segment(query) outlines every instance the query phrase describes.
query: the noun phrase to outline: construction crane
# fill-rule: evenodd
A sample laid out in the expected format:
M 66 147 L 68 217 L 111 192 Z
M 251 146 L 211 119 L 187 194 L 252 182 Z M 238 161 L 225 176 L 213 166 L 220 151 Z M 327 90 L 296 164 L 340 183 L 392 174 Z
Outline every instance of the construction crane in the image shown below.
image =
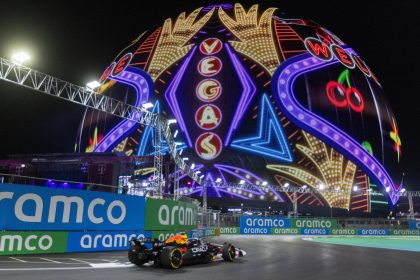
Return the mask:
M 140 124 L 153 127 L 158 140 L 162 134 L 170 150 L 170 154 L 178 168 L 199 184 L 203 183 L 201 178 L 186 164 L 182 158 L 176 151 L 176 144 L 170 128 L 170 124 L 169 120 L 158 114 L 149 111 L 143 108 L 134 106 L 112 98 L 99 94 L 88 88 L 76 85 L 57 78 L 3 58 L 0 58 L 0 79 L 17 85 L 32 89 L 45 94 L 63 99 L 77 104 L 104 112 L 125 119 L 136 122 Z M 155 148 L 154 163 L 154 184 L 160 195 L 162 193 L 162 152 L 161 143 L 157 142 L 154 147 Z

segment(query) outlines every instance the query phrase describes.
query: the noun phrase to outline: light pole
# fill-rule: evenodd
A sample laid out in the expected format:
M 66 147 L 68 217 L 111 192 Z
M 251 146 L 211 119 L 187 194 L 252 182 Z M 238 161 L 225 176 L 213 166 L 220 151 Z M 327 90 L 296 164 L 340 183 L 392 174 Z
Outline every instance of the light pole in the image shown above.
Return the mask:
M 298 208 L 297 201 L 298 203 L 297 194 L 297 189 L 296 186 L 293 190 L 293 204 L 294 214 L 294 218 L 298 218 Z
M 208 180 L 203 180 L 203 208 L 204 208 L 206 212 L 207 210 L 207 184 L 209 183 Z M 205 175 L 201 175 L 200 178 L 202 179 L 204 176 Z

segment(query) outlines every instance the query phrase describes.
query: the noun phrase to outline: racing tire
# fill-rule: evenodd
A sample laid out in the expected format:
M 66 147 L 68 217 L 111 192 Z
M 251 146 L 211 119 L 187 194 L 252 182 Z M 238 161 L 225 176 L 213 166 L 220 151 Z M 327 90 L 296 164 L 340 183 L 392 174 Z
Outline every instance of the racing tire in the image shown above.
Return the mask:
M 136 252 L 129 251 L 128 254 L 128 258 L 130 262 L 138 266 L 141 266 L 150 260 L 146 259 L 139 259 L 138 257 L 138 253 Z
M 222 250 L 222 257 L 224 261 L 228 261 L 230 262 L 234 261 L 234 260 L 236 256 L 236 251 L 235 247 L 231 244 L 224 244 Z
M 182 263 L 182 252 L 176 247 L 169 246 L 165 248 L 161 251 L 160 258 L 160 262 L 163 267 L 173 269 L 177 269 L 181 267 Z

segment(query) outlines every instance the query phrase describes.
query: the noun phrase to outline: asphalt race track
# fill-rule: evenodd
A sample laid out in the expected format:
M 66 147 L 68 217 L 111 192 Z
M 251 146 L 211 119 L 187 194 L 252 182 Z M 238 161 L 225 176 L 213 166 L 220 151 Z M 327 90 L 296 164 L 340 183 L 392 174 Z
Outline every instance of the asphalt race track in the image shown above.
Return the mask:
M 126 252 L 109 252 L 39 255 L 10 257 L 6 256 L 0 257 L 0 279 L 17 279 L 21 280 L 50 279 L 58 280 L 75 279 L 116 279 L 120 280 L 139 279 L 168 279 L 172 280 L 183 279 L 205 280 L 230 279 L 248 279 L 252 280 L 271 279 L 341 279 L 379 279 L 383 280 L 392 279 L 420 279 L 420 253 L 416 252 L 338 245 L 313 242 L 301 237 L 277 236 L 225 236 L 214 238 L 214 242 L 230 241 L 242 249 L 246 251 L 246 256 L 232 263 L 218 261 L 210 264 L 186 266 L 178 270 L 171 270 L 147 266 L 137 267 L 127 262 Z

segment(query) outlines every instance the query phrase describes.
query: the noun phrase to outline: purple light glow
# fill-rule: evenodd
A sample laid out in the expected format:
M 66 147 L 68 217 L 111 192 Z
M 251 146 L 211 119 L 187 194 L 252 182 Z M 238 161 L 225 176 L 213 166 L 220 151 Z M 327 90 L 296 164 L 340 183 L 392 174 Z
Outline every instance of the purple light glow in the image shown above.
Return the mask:
M 251 199 L 250 198 L 237 193 L 230 192 L 226 190 L 222 189 L 220 189 L 217 191 L 228 194 L 229 195 L 235 196 L 242 199 L 247 200 Z M 198 187 L 196 188 L 192 192 L 188 192 L 187 195 L 192 196 L 190 195 L 197 194 L 198 194 L 202 196 L 203 189 L 202 187 Z M 191 190 L 188 188 L 184 187 L 179 189 L 179 192 L 183 192 L 185 190 Z
M 219 189 L 214 186 L 215 184 L 214 178 L 213 177 L 210 172 L 207 172 L 206 177 L 205 175 L 206 180 L 209 180 L 212 184 L 212 185 L 216 192 L 218 198 L 221 198 L 221 196 L 218 190 Z
M 176 94 L 179 84 L 192 57 L 195 52 L 197 47 L 194 47 L 191 51 L 189 56 L 186 57 L 180 68 L 174 77 L 165 94 L 165 98 L 170 108 L 172 113 L 175 117 L 178 123 L 180 128 L 183 132 L 186 138 L 188 146 L 192 149 L 193 145 L 190 137 L 184 120 L 182 116 L 181 110 L 178 103 Z
M 131 67 L 128 67 L 116 77 L 108 77 L 110 78 L 127 85 L 131 86 L 135 89 L 136 95 L 136 100 L 134 106 L 137 107 L 141 106 L 141 104 L 148 100 L 151 89 L 145 77 L 141 74 L 130 70 Z M 119 142 L 121 137 L 131 130 L 135 125 L 137 121 L 128 120 L 123 120 L 118 124 L 109 132 L 105 135 L 101 142 L 94 148 L 94 152 L 105 152 L 117 142 Z M 139 116 L 135 116 L 135 120 L 139 119 Z
M 243 88 L 239 103 L 238 103 L 236 111 L 232 119 L 232 121 L 225 140 L 225 146 L 229 146 L 234 130 L 237 129 L 242 118 L 256 92 L 256 88 L 251 79 L 238 59 L 232 52 L 228 44 L 225 42 L 225 46 L 237 73 Z
M 222 8 L 226 10 L 229 10 L 233 8 L 234 7 L 230 4 L 215 4 L 217 5 L 212 5 L 204 7 L 202 10 L 203 12 L 207 12 L 214 8 Z
M 234 166 L 233 166 L 218 164 L 213 165 L 217 168 L 235 176 L 236 177 L 246 181 L 247 182 L 252 185 L 256 185 L 254 183 L 247 179 L 247 178 L 240 175 L 229 169 L 235 169 L 240 171 L 252 177 L 256 180 L 262 182 L 260 183 L 264 182 L 264 180 L 258 176 L 244 169 Z M 283 197 L 270 186 L 269 187 L 268 185 L 263 187 L 266 188 L 270 190 L 273 194 L 279 198 L 279 201 L 284 202 L 284 201 Z M 260 195 L 265 193 L 262 190 L 258 189 L 260 191 Z
M 282 110 L 288 113 L 289 119 L 299 126 L 309 131 L 335 148 L 341 151 L 352 159 L 366 172 L 376 179 L 384 189 L 390 187 L 389 195 L 393 206 L 397 203 L 399 196 L 399 192 L 401 188 L 393 184 L 392 180 L 382 165 L 357 142 L 349 135 L 326 120 L 319 117 L 301 105 L 296 99 L 293 93 L 293 87 L 294 83 L 298 77 L 310 71 L 323 68 L 329 66 L 338 62 L 336 58 L 331 61 L 323 61 L 311 56 L 303 55 L 304 58 L 284 66 L 277 76 L 277 80 L 273 90 L 277 92 Z

